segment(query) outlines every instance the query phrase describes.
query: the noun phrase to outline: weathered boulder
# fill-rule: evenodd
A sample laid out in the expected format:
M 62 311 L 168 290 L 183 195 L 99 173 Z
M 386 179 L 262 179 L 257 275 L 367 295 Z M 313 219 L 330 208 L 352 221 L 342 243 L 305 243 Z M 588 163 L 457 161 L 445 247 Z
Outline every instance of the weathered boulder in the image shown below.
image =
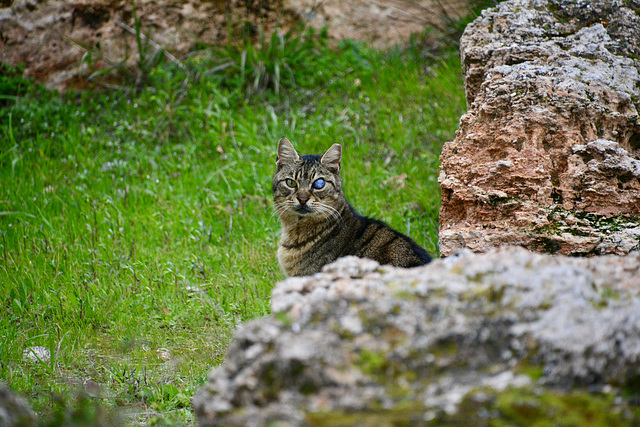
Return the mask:
M 640 123 L 638 113 L 640 102 L 640 2 L 616 0 L 509 0 L 485 12 L 466 28 L 461 40 L 461 52 L 468 111 L 462 118 L 455 139 L 444 146 L 441 157 L 440 252 L 445 256 L 460 248 L 482 251 L 505 244 L 523 246 L 536 251 L 580 255 L 611 253 L 623 254 L 640 248 Z
M 282 421 L 282 425 L 352 425 L 422 425 L 428 420 L 485 423 L 502 416 L 499 411 L 483 409 L 492 396 L 512 390 L 541 396 L 553 389 L 556 396 L 577 388 L 606 394 L 640 394 L 640 255 L 603 256 L 598 259 L 543 255 L 512 247 L 475 255 L 469 251 L 416 269 L 396 269 L 353 257 L 342 258 L 314 276 L 288 279 L 275 287 L 272 297 L 272 316 L 247 323 L 237 330 L 224 364 L 211 372 L 207 381 L 194 397 L 193 404 L 201 425 L 256 426 Z M 640 412 L 619 397 L 606 400 L 617 420 L 640 422 Z
M 0 427 L 20 427 L 37 425 L 37 420 L 34 412 L 24 399 L 15 394 L 0 383 Z

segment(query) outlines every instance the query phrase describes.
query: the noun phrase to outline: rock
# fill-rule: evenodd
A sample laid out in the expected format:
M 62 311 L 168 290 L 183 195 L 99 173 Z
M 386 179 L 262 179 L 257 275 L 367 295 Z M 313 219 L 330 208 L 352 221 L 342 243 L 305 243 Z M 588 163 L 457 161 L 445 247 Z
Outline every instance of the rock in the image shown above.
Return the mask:
M 0 383 L 0 427 L 20 427 L 37 425 L 37 420 L 35 414 L 23 398 L 16 395 Z
M 468 111 L 462 118 L 455 139 L 444 146 L 441 157 L 440 251 L 445 257 L 461 247 L 478 252 L 502 245 L 520 245 L 535 251 L 579 255 L 611 253 L 623 254 L 640 249 L 640 123 L 638 116 L 640 101 L 640 2 L 617 0 L 509 0 L 490 10 L 483 11 L 482 15 L 467 27 L 461 40 L 461 52 Z
M 51 357 L 51 353 L 46 347 L 42 346 L 35 346 L 26 348 L 23 352 L 23 360 L 28 361 L 34 363 L 46 363 L 50 361 Z
M 576 387 L 615 394 L 630 390 L 640 391 L 637 379 L 640 372 L 640 254 L 583 258 L 544 255 L 513 247 L 476 255 L 469 251 L 414 269 L 398 269 L 352 257 L 342 258 L 311 277 L 291 278 L 276 285 L 272 294 L 272 316 L 247 323 L 237 330 L 224 364 L 212 370 L 206 383 L 194 396 L 193 404 L 201 426 L 260 426 L 275 422 L 279 425 L 336 425 L 346 413 L 361 421 L 377 415 L 410 424 L 456 416 L 459 407 L 483 389 L 484 396 L 513 389 L 563 393 Z

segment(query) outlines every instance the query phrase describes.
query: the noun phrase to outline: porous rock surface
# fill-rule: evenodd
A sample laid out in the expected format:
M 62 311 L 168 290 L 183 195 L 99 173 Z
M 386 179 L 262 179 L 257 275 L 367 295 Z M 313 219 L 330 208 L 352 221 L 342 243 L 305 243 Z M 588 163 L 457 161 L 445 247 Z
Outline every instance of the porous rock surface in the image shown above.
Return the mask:
M 37 425 L 37 422 L 35 414 L 31 408 L 23 398 L 17 395 L 0 383 L 0 427 L 21 427 Z
M 468 111 L 462 118 L 455 139 L 444 146 L 441 157 L 440 252 L 445 256 L 462 247 L 479 252 L 505 244 L 523 246 L 535 251 L 579 255 L 610 253 L 624 254 L 640 248 L 640 122 L 637 114 L 640 103 L 640 2 L 636 0 L 510 0 L 486 11 L 466 28 L 461 40 L 461 54 Z
M 354 257 L 340 259 L 313 276 L 289 279 L 276 285 L 272 297 L 272 316 L 247 323 L 237 330 L 224 364 L 212 370 L 207 381 L 192 399 L 201 426 L 258 426 L 280 421 L 284 425 L 331 425 L 340 414 L 349 414 L 361 423 L 367 416 L 393 413 L 393 420 L 403 425 L 415 425 L 456 413 L 459 403 L 474 390 L 504 390 L 510 388 L 568 390 L 578 388 L 615 393 L 640 374 L 640 254 L 583 258 L 544 255 L 513 247 L 476 255 L 468 251 L 415 269 L 397 269 Z M 541 376 L 524 375 L 534 366 Z

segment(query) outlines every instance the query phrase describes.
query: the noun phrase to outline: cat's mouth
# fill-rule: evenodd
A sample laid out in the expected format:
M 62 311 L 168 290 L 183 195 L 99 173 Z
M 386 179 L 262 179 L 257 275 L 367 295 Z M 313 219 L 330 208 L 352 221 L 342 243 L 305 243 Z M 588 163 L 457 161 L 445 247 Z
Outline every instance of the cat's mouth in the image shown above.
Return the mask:
M 294 211 L 300 215 L 305 215 L 309 214 L 313 212 L 312 208 L 310 207 L 306 204 L 299 204 L 293 208 Z

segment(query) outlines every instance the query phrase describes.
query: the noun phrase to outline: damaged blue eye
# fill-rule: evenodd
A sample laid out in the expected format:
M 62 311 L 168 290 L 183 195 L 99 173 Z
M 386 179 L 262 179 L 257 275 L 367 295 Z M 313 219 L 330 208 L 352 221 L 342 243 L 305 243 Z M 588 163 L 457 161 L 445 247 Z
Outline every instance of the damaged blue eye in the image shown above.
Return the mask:
M 325 180 L 321 178 L 315 180 L 312 186 L 315 189 L 322 189 L 325 185 Z

